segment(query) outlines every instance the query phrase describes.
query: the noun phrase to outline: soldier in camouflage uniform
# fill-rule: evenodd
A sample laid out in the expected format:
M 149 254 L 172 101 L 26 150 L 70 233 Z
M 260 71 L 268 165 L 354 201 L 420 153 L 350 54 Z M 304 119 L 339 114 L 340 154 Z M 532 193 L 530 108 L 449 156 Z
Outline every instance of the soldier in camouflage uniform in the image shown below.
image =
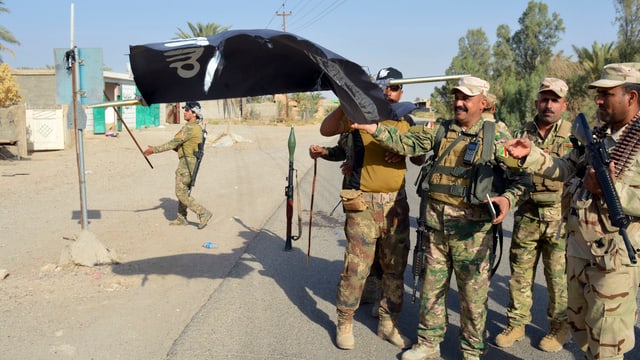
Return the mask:
M 562 232 L 562 210 L 561 206 L 563 183 L 533 175 L 532 180 L 534 188 L 529 199 L 519 206 L 514 215 L 514 228 L 510 250 L 510 261 L 511 277 L 509 281 L 510 304 L 507 308 L 508 325 L 503 332 L 496 337 L 495 342 L 499 347 L 509 347 L 525 337 L 525 327 L 530 321 L 536 268 L 540 257 L 542 260 L 549 298 L 547 313 L 551 329 L 538 345 L 540 349 L 550 352 L 559 352 L 570 337 L 568 321 L 567 321 L 566 242 Z M 561 119 L 568 105 L 565 100 L 569 88 L 563 80 L 555 78 L 544 78 L 540 84 L 536 101 L 537 115 L 533 120 L 524 124 L 523 128 L 515 133 L 516 138 L 525 136 L 540 148 L 554 156 L 561 157 L 573 147 L 570 140 L 571 122 Z
M 379 319 L 378 336 L 396 346 L 405 350 L 412 342 L 398 332 L 396 320 L 402 308 L 404 288 L 404 273 L 408 259 L 410 236 L 409 204 L 406 197 L 405 186 L 406 163 L 403 156 L 398 159 L 373 140 L 367 132 L 350 130 L 350 122 L 340 106 L 324 119 L 320 129 L 321 135 L 328 136 L 340 135 L 340 145 L 330 148 L 312 145 L 309 150 L 311 158 L 323 157 L 328 160 L 339 161 L 350 157 L 343 171 L 345 175 L 341 196 L 346 217 L 345 232 L 347 241 L 344 263 L 338 286 L 336 305 L 337 311 L 336 344 L 340 349 L 354 349 L 353 321 L 354 315 L 359 306 L 364 287 L 377 254 L 380 263 L 382 295 L 377 311 Z M 402 113 L 394 110 L 397 118 L 383 121 L 402 132 L 408 131 L 410 124 Z M 386 68 L 383 72 L 393 78 L 402 78 L 400 72 L 392 68 Z M 397 103 L 392 105 L 393 110 L 407 103 Z M 397 92 L 400 88 L 383 90 Z
M 640 266 L 631 262 L 622 237 L 611 223 L 603 192 L 593 167 L 587 166 L 583 148 L 577 147 L 560 159 L 540 150 L 528 138 L 511 140 L 506 144 L 510 155 L 520 159 L 522 166 L 535 174 L 558 180 L 570 180 L 570 192 L 573 196 L 566 224 L 567 242 L 568 315 L 573 337 L 587 359 L 623 359 L 624 353 L 634 348 L 635 339 L 634 326 L 637 320 L 637 307 L 636 300 L 640 278 Z M 597 118 L 603 125 L 594 129 L 593 134 L 595 138 L 613 142 L 614 146 L 608 150 L 612 163 L 609 170 L 625 216 L 629 216 L 630 224 L 626 229 L 633 249 L 640 248 L 640 140 L 638 129 L 640 125 L 640 63 L 607 64 L 603 70 L 601 79 L 589 84 L 589 88 L 596 89 Z
M 486 350 L 485 331 L 490 273 L 493 254 L 493 224 L 499 224 L 529 188 L 527 176 L 516 176 L 503 191 L 490 198 L 499 207 L 499 214 L 493 221 L 487 205 L 482 199 L 487 193 L 492 192 L 491 185 L 477 187 L 475 172 L 498 176 L 500 171 L 497 167 L 476 165 L 482 158 L 487 160 L 482 164 L 503 163 L 506 159 L 503 145 L 510 135 L 496 130 L 495 122 L 485 121 L 481 118 L 489 88 L 489 83 L 476 77 L 464 77 L 459 80 L 459 85 L 452 90 L 455 119 L 443 122 L 434 128 L 422 127 L 401 135 L 396 129 L 382 124 L 352 124 L 353 128 L 365 130 L 389 150 L 406 155 L 416 155 L 435 150 L 435 163 L 432 171 L 428 177 L 429 185 L 426 219 L 429 235 L 425 252 L 425 272 L 421 290 L 418 335 L 418 342 L 401 356 L 403 360 L 420 360 L 440 357 L 440 343 L 444 340 L 447 322 L 447 298 L 452 274 L 455 273 L 460 299 L 460 347 L 464 359 L 478 359 Z M 445 134 L 439 139 L 439 133 Z
M 176 176 L 175 186 L 175 190 L 178 201 L 178 211 L 176 219 L 169 223 L 171 225 L 187 225 L 187 209 L 191 210 L 198 215 L 199 221 L 198 229 L 203 229 L 212 217 L 212 213 L 194 199 L 190 194 L 190 186 L 194 169 L 197 160 L 194 153 L 198 149 L 198 145 L 203 141 L 203 131 L 197 120 L 202 120 L 201 107 L 198 102 L 187 102 L 184 107 L 184 118 L 187 123 L 176 134 L 173 139 L 162 145 L 156 146 L 149 146 L 144 152 L 145 156 L 169 150 L 173 150 L 177 152 L 179 159 L 179 163 L 175 172 Z
M 311 145 L 309 149 L 310 156 L 314 159 L 320 157 L 329 161 L 343 161 L 340 166 L 342 174 L 344 175 L 343 188 L 347 188 L 353 171 L 353 160 L 354 156 L 353 137 L 351 133 L 344 133 L 340 135 L 337 145 L 332 147 L 324 147 L 316 145 Z M 374 256 L 374 261 L 371 267 L 369 275 L 366 280 L 360 302 L 362 304 L 372 303 L 371 315 L 377 318 L 379 315 L 379 305 L 382 295 L 382 275 L 383 271 L 380 262 L 377 250 Z M 401 84 L 393 86 L 388 86 L 383 89 L 383 94 L 386 100 L 394 107 L 397 105 L 403 109 L 392 109 L 403 113 L 415 110 L 415 105 L 406 102 L 400 103 L 403 92 Z M 376 76 L 376 81 L 399 79 L 403 78 L 402 72 L 392 67 L 380 69 Z M 392 163 L 394 162 L 405 161 L 405 157 L 391 152 L 384 153 L 385 161 Z M 425 156 L 410 157 L 411 162 L 419 166 L 424 162 Z M 416 125 L 409 114 L 403 116 L 411 126 Z M 407 108 L 407 104 L 412 105 Z

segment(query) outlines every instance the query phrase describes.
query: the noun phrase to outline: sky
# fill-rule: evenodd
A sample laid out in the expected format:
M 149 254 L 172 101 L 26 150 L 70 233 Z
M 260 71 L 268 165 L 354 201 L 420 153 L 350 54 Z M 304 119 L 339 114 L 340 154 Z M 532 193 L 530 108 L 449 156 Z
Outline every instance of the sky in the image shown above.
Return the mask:
M 360 0 L 242 0 L 223 1 L 215 0 L 126 0 L 97 1 L 93 0 L 2 0 L 10 13 L 0 13 L 0 25 L 10 31 L 22 45 L 2 44 L 14 52 L 15 56 L 2 52 L 2 59 L 12 67 L 42 68 L 54 65 L 54 48 L 70 48 L 72 43 L 81 48 L 102 48 L 105 66 L 116 72 L 127 72 L 129 46 L 160 42 L 174 38 L 179 28 L 189 32 L 188 23 L 214 23 L 234 29 L 259 29 L 286 30 L 328 49 L 362 66 L 374 76 L 380 68 L 392 66 L 400 70 L 405 78 L 443 75 L 458 51 L 458 41 L 471 29 L 483 28 L 492 45 L 499 24 L 508 24 L 513 34 L 519 27 L 518 20 L 527 6 L 528 0 L 489 0 L 483 1 L 461 0 L 406 0 L 384 1 Z M 590 48 L 594 41 L 601 43 L 614 42 L 617 38 L 613 0 L 546 0 L 550 14 L 556 12 L 563 19 L 565 30 L 555 50 L 576 57 L 571 45 Z M 428 98 L 434 87 L 443 83 L 406 84 L 403 100 L 412 101 L 417 98 Z

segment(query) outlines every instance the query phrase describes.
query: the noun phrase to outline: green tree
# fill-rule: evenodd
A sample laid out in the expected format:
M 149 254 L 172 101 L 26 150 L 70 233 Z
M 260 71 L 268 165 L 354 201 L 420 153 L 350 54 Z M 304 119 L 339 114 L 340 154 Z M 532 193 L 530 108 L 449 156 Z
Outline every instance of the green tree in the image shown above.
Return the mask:
M 515 56 L 511 46 L 511 32 L 509 26 L 505 24 L 500 24 L 497 29 L 496 34 L 497 39 L 492 48 L 491 79 L 495 80 L 514 76 L 516 72 L 514 57 Z
M 609 43 L 599 44 L 598 42 L 594 41 L 590 49 L 583 47 L 576 47 L 574 44 L 572 47 L 578 58 L 578 62 L 581 64 L 591 81 L 594 81 L 599 78 L 600 72 L 605 65 L 613 62 L 616 56 L 615 50 L 613 42 Z
M 617 15 L 614 22 L 618 24 L 618 44 L 617 49 L 620 62 L 631 62 L 640 60 L 640 0 L 613 0 Z
M 565 31 L 563 21 L 557 13 L 553 12 L 550 19 L 548 16 L 548 6 L 540 2 L 536 2 L 531 0 L 518 21 L 521 27 L 512 36 L 511 43 L 516 66 L 518 73 L 525 77 L 534 73 L 539 66 L 545 66 L 549 61 L 553 54 L 553 47 L 560 41 L 560 34 Z
M 9 68 L 8 64 L 4 63 L 0 63 L 0 108 L 10 107 L 10 106 L 18 104 L 22 101 L 22 97 L 19 93 L 19 88 L 15 78 L 11 73 L 11 69 Z
M 15 56 L 12 50 L 11 50 L 1 43 L 3 42 L 16 45 L 20 45 L 20 42 L 13 36 L 9 30 L 4 27 L 5 26 L 0 25 L 0 63 L 3 62 L 1 54 L 3 52 L 10 54 L 11 56 Z M 3 6 L 5 1 L 0 1 L 0 13 L 10 13 L 9 9 Z
M 486 79 L 490 71 L 491 49 L 486 33 L 480 28 L 468 30 L 465 36 L 459 39 L 458 44 L 459 47 L 457 55 L 453 58 L 450 66 L 445 72 L 447 75 L 468 74 Z M 435 87 L 431 100 L 431 105 L 441 116 L 448 117 L 452 116 L 451 101 L 451 97 L 450 93 L 451 89 L 457 85 L 457 80 L 447 82 L 441 87 Z
M 305 121 L 313 120 L 319 108 L 319 101 L 324 97 L 318 92 L 310 92 L 308 93 L 295 93 L 291 95 L 291 99 L 297 102 L 297 106 L 300 120 Z
M 186 31 L 179 28 L 175 38 L 178 39 L 185 39 L 195 37 L 203 37 L 212 36 L 225 31 L 229 30 L 232 26 L 222 26 L 218 24 L 214 23 L 209 23 L 205 24 L 199 23 L 194 24 L 189 21 L 187 24 L 189 28 L 190 32 L 186 32 Z

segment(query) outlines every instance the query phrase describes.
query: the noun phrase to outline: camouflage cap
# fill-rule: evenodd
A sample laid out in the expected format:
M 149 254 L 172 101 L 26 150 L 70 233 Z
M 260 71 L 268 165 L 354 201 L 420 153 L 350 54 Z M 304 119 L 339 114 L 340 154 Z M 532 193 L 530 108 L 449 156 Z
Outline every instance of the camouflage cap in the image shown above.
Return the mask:
M 496 105 L 497 103 L 497 99 L 496 95 L 492 93 L 488 93 L 487 98 L 487 107 L 492 107 Z
M 568 90 L 568 86 L 563 80 L 556 78 L 547 77 L 542 80 L 539 87 L 538 93 L 546 91 L 552 91 L 561 98 L 566 97 Z
M 458 90 L 469 96 L 475 96 L 481 94 L 487 97 L 490 86 L 488 82 L 482 79 L 475 77 L 471 76 L 467 76 L 459 79 L 459 84 L 451 90 L 451 94 L 456 90 Z
M 640 83 L 640 63 L 615 63 L 611 64 L 605 65 L 602 71 L 601 79 L 591 83 L 588 86 L 589 89 L 600 88 L 611 88 L 619 86 L 626 83 Z

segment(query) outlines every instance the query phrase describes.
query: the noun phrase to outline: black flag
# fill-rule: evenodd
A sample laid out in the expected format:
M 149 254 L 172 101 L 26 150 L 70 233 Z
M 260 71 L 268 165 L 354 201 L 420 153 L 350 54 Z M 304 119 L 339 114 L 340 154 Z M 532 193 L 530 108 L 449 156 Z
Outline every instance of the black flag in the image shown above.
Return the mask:
M 361 66 L 333 52 L 294 34 L 272 30 L 260 29 L 256 30 L 231 30 L 208 37 L 174 40 L 158 43 L 130 46 L 130 60 L 135 82 L 146 104 L 245 97 L 287 93 L 319 91 L 331 91 L 338 97 L 347 117 L 358 124 L 393 118 L 390 105 L 384 98 L 382 89 L 373 82 Z

